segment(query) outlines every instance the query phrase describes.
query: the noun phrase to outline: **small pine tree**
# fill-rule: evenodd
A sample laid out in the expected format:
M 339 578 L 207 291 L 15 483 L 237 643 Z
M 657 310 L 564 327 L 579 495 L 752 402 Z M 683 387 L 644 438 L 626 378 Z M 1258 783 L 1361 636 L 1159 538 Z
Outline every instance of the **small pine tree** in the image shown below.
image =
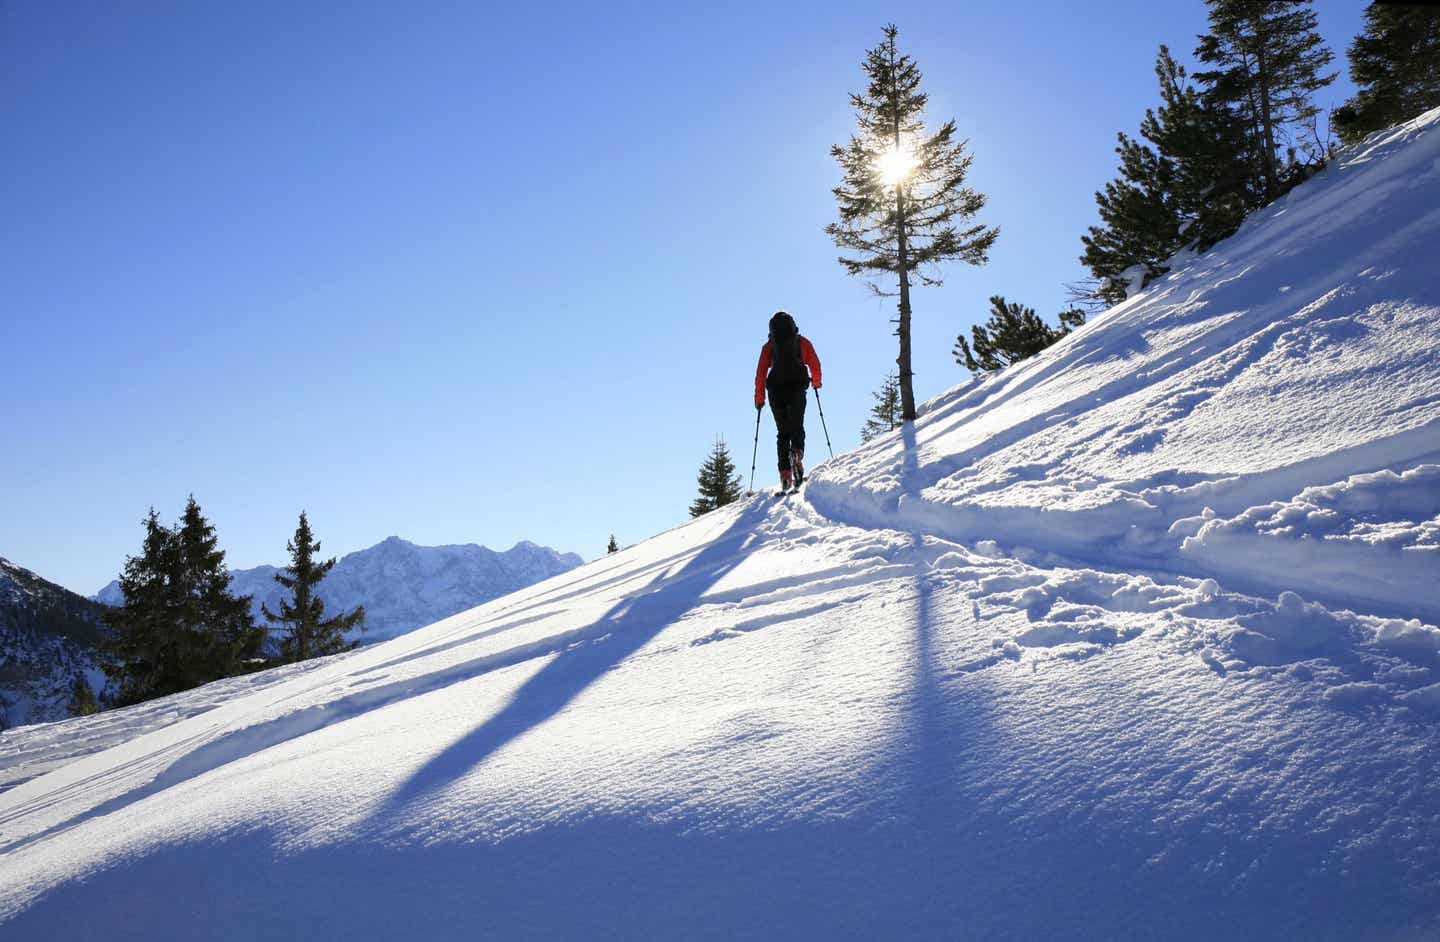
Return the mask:
M 955 138 L 956 124 L 952 119 L 929 135 L 921 118 L 929 96 L 920 91 L 921 75 L 913 59 L 898 52 L 894 25 L 885 26 L 883 43 L 867 52 L 863 68 L 869 80 L 865 93 L 851 95 L 858 131 L 846 146 L 833 146 L 831 152 L 843 171 L 843 183 L 833 191 L 839 205 L 839 221 L 825 228 L 838 247 L 849 253 L 838 259 L 850 275 L 894 275 L 898 280 L 897 359 L 902 421 L 912 421 L 916 416 L 912 380 L 910 289 L 912 274 L 925 284 L 939 285 L 938 264 L 950 261 L 984 264 L 1000 230 L 970 223 L 986 202 L 986 196 L 963 185 L 973 158 Z
M 898 375 L 892 371 L 884 380 L 880 390 L 871 394 L 875 401 L 869 418 L 862 429 L 861 440 L 867 442 L 884 433 L 899 427 L 901 423 L 901 407 Z
M 1357 94 L 1332 114 L 1332 121 L 1345 143 L 1357 142 L 1371 132 L 1409 120 L 1420 113 L 1440 105 L 1440 6 L 1372 3 L 1364 10 L 1365 31 L 1353 40 L 1348 51 L 1351 78 L 1358 89 Z
M 1282 168 L 1279 155 L 1289 128 L 1312 123 L 1319 110 L 1313 100 L 1314 93 L 1334 81 L 1335 73 L 1321 74 L 1333 57 L 1318 33 L 1316 17 L 1309 0 L 1271 0 L 1262 4 L 1247 0 L 1209 0 L 1209 32 L 1201 37 L 1195 53 L 1198 60 L 1215 68 L 1195 75 L 1207 87 L 1206 96 L 1211 106 L 1227 108 L 1240 119 L 1254 143 L 1247 150 L 1252 154 L 1263 204 L 1269 204 L 1305 176 L 1303 167 Z
M 612 532 L 607 547 L 607 554 L 612 554 L 618 552 L 620 547 L 619 546 L 615 536 Z
M 699 495 L 691 504 L 689 510 L 691 516 L 695 517 L 737 500 L 742 495 L 741 480 L 730 457 L 723 438 L 717 438 L 710 454 L 700 469 L 698 476 Z
M 353 649 L 359 643 L 347 641 L 345 634 L 356 626 L 362 629 L 365 615 L 363 605 L 348 613 L 325 619 L 323 601 L 315 591 L 319 584 L 337 563 L 335 558 L 317 562 L 315 556 L 320 550 L 320 542 L 314 539 L 306 514 L 302 510 L 294 537 L 286 544 L 291 557 L 290 566 L 274 576 L 275 581 L 293 593 L 290 600 L 281 600 L 278 615 L 262 605 L 262 612 L 268 621 L 286 632 L 279 642 L 282 663 L 291 663 Z
M 94 714 L 99 711 L 99 704 L 94 692 L 83 674 L 77 673 L 73 679 L 71 687 L 71 697 L 67 709 L 70 716 L 81 716 Z
M 986 325 L 976 325 L 971 328 L 972 339 L 968 344 L 963 335 L 958 336 L 953 353 L 957 362 L 974 373 L 993 372 L 1030 357 L 1056 342 L 1084 322 L 1084 313 L 1074 307 L 1060 313 L 1060 328 L 1051 328 L 1030 308 L 997 295 L 990 298 L 991 313 Z

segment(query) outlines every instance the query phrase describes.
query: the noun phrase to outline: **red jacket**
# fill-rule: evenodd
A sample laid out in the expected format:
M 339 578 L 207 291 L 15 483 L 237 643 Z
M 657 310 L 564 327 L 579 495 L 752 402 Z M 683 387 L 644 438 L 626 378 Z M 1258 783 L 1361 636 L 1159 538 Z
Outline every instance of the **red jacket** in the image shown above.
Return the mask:
M 765 382 L 772 363 L 772 346 L 768 339 L 761 351 L 757 368 L 755 383 L 755 404 L 757 408 L 763 407 L 765 400 Z M 821 365 L 815 350 L 808 339 L 801 335 L 799 341 L 802 362 L 808 367 L 812 384 L 815 389 L 821 388 Z

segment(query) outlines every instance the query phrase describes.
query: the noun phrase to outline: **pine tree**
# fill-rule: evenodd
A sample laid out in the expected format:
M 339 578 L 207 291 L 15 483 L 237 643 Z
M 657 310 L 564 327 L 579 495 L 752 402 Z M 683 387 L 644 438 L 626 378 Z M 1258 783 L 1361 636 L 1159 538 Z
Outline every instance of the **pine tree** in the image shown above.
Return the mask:
M 972 326 L 972 343 L 967 343 L 963 335 L 958 336 L 953 350 L 956 361 L 974 373 L 997 371 L 1034 355 L 1059 340 L 1084 322 L 1084 313 L 1074 308 L 1059 313 L 1060 327 L 1052 329 L 1030 308 L 997 295 L 990 298 L 991 314 L 986 324 Z
M 1095 195 L 1102 226 L 1091 227 L 1082 240 L 1086 249 L 1081 259 L 1095 278 L 1094 296 L 1112 304 L 1125 299 L 1135 278 L 1140 288 L 1169 270 L 1166 262 L 1186 244 L 1205 249 L 1234 231 L 1255 201 L 1246 189 L 1249 183 L 1243 128 L 1227 109 L 1207 106 L 1183 69 L 1162 44 L 1155 65 L 1162 103 L 1157 109 L 1148 109 L 1139 129 L 1145 144 L 1119 133 L 1120 177 Z
M 1179 215 L 1168 196 L 1174 170 L 1170 162 L 1156 154 L 1154 150 L 1131 139 L 1122 132 L 1116 150 L 1121 162 L 1121 178 L 1110 182 L 1095 197 L 1103 226 L 1090 228 L 1082 240 L 1086 250 L 1080 260 L 1101 283 L 1096 295 L 1112 304 L 1126 299 L 1132 274 L 1138 269 L 1142 286 L 1165 271 L 1163 264 L 1179 246 L 1181 239 Z
M 145 535 L 139 555 L 127 557 L 119 582 L 124 601 L 122 606 L 108 610 L 104 616 L 111 635 L 102 647 L 102 668 L 116 686 L 115 704 L 123 706 L 187 688 L 182 665 L 193 657 L 180 615 L 183 588 L 180 580 L 178 543 L 172 530 L 161 524 L 158 513 L 152 507 L 144 521 Z
M 1374 131 L 1397 124 L 1440 105 L 1440 7 L 1428 5 L 1371 3 L 1364 11 L 1365 31 L 1353 40 L 1348 51 L 1350 75 L 1358 89 L 1357 94 L 1332 114 L 1332 122 L 1345 143 L 1354 143 Z
M 691 516 L 695 517 L 737 500 L 742 495 L 741 478 L 736 472 L 723 438 L 717 438 L 710 454 L 700 469 L 698 476 L 699 495 L 691 504 L 689 510 Z
M 275 581 L 292 592 L 289 600 L 281 600 L 278 615 L 262 605 L 262 611 L 267 621 L 287 632 L 280 638 L 279 647 L 282 663 L 291 663 L 353 649 L 359 643 L 347 641 L 345 634 L 355 627 L 364 628 L 364 607 L 328 619 L 324 618 L 324 603 L 315 589 L 337 563 L 335 557 L 318 562 L 315 557 L 320 550 L 320 542 L 314 539 L 306 514 L 303 510 L 293 537 L 286 545 L 292 559 L 289 566 L 274 576 Z
M 612 554 L 618 552 L 620 548 L 613 533 L 612 532 L 607 547 L 607 554 Z
M 1312 122 L 1318 112 L 1312 95 L 1333 81 L 1336 73 L 1321 74 L 1333 57 L 1319 36 L 1310 0 L 1272 0 L 1263 4 L 1245 0 L 1208 0 L 1210 32 L 1201 36 L 1195 53 L 1198 60 L 1215 68 L 1195 75 L 1206 86 L 1208 103 L 1231 110 L 1243 123 L 1254 142 L 1251 147 L 1264 204 L 1270 203 L 1305 176 L 1301 167 L 1283 173 L 1278 155 L 1291 127 Z
M 99 711 L 99 704 L 93 691 L 83 674 L 77 673 L 73 679 L 71 687 L 71 698 L 66 709 L 70 716 L 81 716 L 94 714 Z
M 115 705 L 126 705 L 186 689 L 243 671 L 259 652 L 264 640 L 264 631 L 253 626 L 249 596 L 236 598 L 229 593 L 230 577 L 214 531 L 191 496 L 178 527 L 165 527 L 152 507 L 144 523 L 146 531 L 140 555 L 127 558 L 120 582 L 125 604 L 104 615 L 112 635 L 102 647 L 103 669 L 116 684 Z
M 880 390 L 871 394 L 875 401 L 869 418 L 862 429 L 861 435 L 862 441 L 867 442 L 879 435 L 897 428 L 901 423 L 901 408 L 898 375 L 892 371 L 884 380 Z
M 987 199 L 963 184 L 973 158 L 955 138 L 956 124 L 952 119 L 928 136 L 921 117 L 929 96 L 920 91 L 921 74 L 911 57 L 898 53 L 895 26 L 885 26 L 883 43 L 867 52 L 863 68 L 869 80 L 865 93 L 851 95 L 859 129 L 846 146 L 833 146 L 831 152 L 843 171 L 843 183 L 834 189 L 839 208 L 839 221 L 825 228 L 837 246 L 849 253 L 838 258 L 850 275 L 895 275 L 898 282 L 897 359 L 902 421 L 916 418 L 911 365 L 911 274 L 927 285 L 939 285 L 938 264 L 957 260 L 976 265 L 984 264 L 1000 230 L 970 223 Z M 870 287 L 883 294 L 876 282 Z
M 230 593 L 231 576 L 225 564 L 225 552 L 219 548 L 215 529 L 203 515 L 193 495 L 188 500 L 177 531 L 182 577 L 186 587 L 184 619 L 198 653 L 192 667 L 193 685 L 241 673 L 251 661 L 259 656 L 265 640 L 265 628 L 254 625 L 251 596 L 235 596 Z

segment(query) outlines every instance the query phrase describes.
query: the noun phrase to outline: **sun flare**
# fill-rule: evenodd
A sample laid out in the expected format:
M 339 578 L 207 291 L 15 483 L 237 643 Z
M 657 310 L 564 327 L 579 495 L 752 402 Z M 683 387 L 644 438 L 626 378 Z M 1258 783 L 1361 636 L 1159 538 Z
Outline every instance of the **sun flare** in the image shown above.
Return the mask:
M 876 170 L 886 186 L 896 186 L 904 182 L 918 166 L 918 162 L 911 150 L 903 146 L 896 147 L 892 146 L 880 155 L 875 162 Z

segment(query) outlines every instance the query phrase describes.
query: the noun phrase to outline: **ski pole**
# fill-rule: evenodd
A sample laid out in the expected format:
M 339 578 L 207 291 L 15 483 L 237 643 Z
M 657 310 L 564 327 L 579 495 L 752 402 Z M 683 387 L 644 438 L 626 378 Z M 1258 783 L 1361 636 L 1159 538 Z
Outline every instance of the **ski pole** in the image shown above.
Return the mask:
M 752 448 L 752 466 L 750 476 L 750 486 L 749 491 L 753 494 L 753 480 L 758 452 L 758 435 L 762 409 L 761 405 L 756 407 L 757 415 L 755 437 L 754 444 Z
M 819 387 L 815 387 L 815 393 L 817 406 L 825 435 L 827 446 L 827 450 L 829 450 L 831 459 L 833 459 L 833 449 L 831 446 L 824 417 L 823 408 L 821 404 Z

